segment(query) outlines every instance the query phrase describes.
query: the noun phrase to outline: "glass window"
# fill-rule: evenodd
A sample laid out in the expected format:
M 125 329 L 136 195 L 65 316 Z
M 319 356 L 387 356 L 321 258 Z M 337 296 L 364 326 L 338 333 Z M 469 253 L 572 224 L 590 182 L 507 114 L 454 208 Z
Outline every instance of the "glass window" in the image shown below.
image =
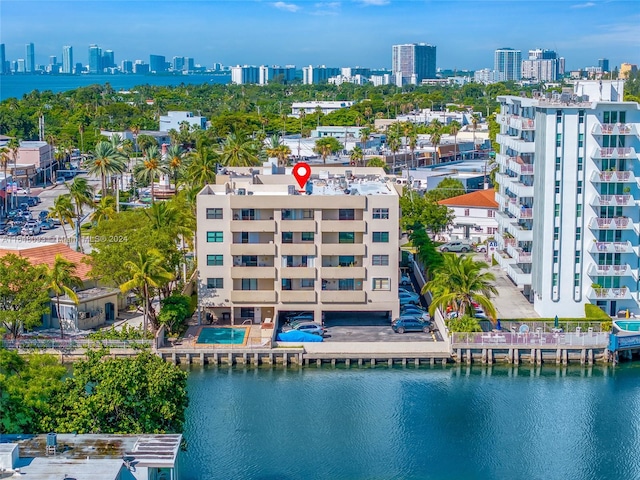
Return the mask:
M 314 219 L 314 210 L 312 209 L 303 209 L 302 212 L 302 218 L 305 219 Z
M 582 171 L 583 169 L 583 164 L 584 162 L 583 157 L 578 157 L 578 171 Z
M 576 240 L 581 240 L 581 227 L 577 227 L 576 230 Z
M 585 111 L 584 110 L 580 110 L 579 113 L 579 122 L 580 124 L 584 123 L 585 113 Z
M 240 309 L 240 312 L 241 318 L 246 319 L 253 319 L 255 314 L 254 312 L 254 308 L 252 307 L 244 307 Z
M 558 263 L 559 253 L 559 251 L 558 250 L 554 250 L 553 253 L 553 263 Z
M 244 290 L 257 290 L 257 283 L 258 283 L 257 279 L 242 279 L 241 284 L 241 289 Z
M 283 278 L 282 281 L 282 290 L 292 290 L 292 283 L 291 279 L 285 278 Z
M 223 287 L 223 278 L 207 278 L 207 288 L 210 289 L 222 289 Z
M 354 232 L 339 232 L 339 243 L 354 243 L 355 241 L 355 236 Z
M 578 138 L 578 145 L 579 147 L 583 147 L 584 145 L 584 135 L 583 133 L 579 133 Z
M 222 266 L 223 264 L 223 255 L 213 254 L 215 255 L 207 255 L 207 266 Z
M 300 280 L 301 286 L 301 288 L 313 288 L 314 286 L 314 279 L 302 279 Z
M 626 123 L 626 113 L 625 111 L 621 111 L 620 113 L 619 111 L 619 122 L 622 123 Z
M 308 241 L 314 241 L 314 232 L 302 232 L 301 235 L 301 239 L 303 242 Z
M 561 216 L 560 215 L 560 206 L 559 204 L 555 204 L 554 212 L 554 216 L 557 217 Z
M 606 124 L 611 123 L 610 120 L 610 112 L 606 111 L 605 110 L 603 117 L 603 123 Z
M 282 232 L 282 243 L 293 243 L 293 232 Z
M 355 218 L 355 210 L 353 209 L 339 209 L 339 220 L 354 220 Z
M 253 209 L 242 209 L 241 212 L 241 220 L 254 220 L 255 218 L 255 210 Z
M 243 255 L 242 257 L 241 255 L 241 265 L 250 267 L 254 267 L 258 265 L 257 256 L 247 256 Z
M 355 280 L 353 279 L 340 279 L 339 282 L 339 290 L 355 290 Z
M 220 208 L 207 208 L 206 211 L 206 219 L 222 219 L 223 217 L 223 210 Z
M 223 242 L 223 232 L 207 232 L 207 243 L 219 243 Z
M 560 181 L 555 181 L 555 193 L 558 194 L 560 193 Z
M 583 187 L 583 183 L 582 181 L 578 181 L 577 184 L 577 194 L 582 194 Z
M 579 203 L 576 207 L 576 217 L 579 218 L 582 216 L 582 205 L 580 204 Z
M 338 265 L 342 267 L 349 266 L 353 266 L 355 263 L 355 257 L 353 256 L 339 256 L 338 259 Z
M 468 217 L 470 214 L 470 209 L 464 209 L 464 216 Z
M 495 216 L 495 211 L 493 210 L 487 210 L 487 217 L 490 218 L 494 218 Z
M 282 209 L 281 214 L 282 220 L 290 220 L 294 218 L 294 211 L 290 209 Z
M 556 171 L 560 171 L 561 169 L 561 159 L 560 157 L 556 157 L 555 164 L 555 169 Z
M 388 243 L 389 241 L 389 232 L 373 232 L 373 242 L 376 243 Z
M 556 121 L 557 123 L 561 123 L 562 119 L 562 111 L 560 110 L 559 109 L 556 113 Z
M 383 290 L 387 291 L 390 290 L 390 279 L 388 278 L 373 278 L 372 281 L 372 290 Z
M 552 284 L 554 287 L 558 285 L 558 274 L 556 273 L 553 274 Z
M 373 219 L 388 219 L 389 217 L 389 209 L 387 208 L 376 208 L 374 209 L 373 210 Z
M 556 146 L 559 147 L 561 146 L 562 140 L 562 134 L 558 133 L 556 136 Z
M 554 227 L 554 240 L 558 240 L 559 238 L 559 234 L 560 228 L 558 227 Z
M 580 274 L 574 274 L 574 286 L 577 287 L 580 285 Z
M 389 264 L 389 255 L 373 255 L 372 258 L 372 265 L 377 266 L 388 266 Z

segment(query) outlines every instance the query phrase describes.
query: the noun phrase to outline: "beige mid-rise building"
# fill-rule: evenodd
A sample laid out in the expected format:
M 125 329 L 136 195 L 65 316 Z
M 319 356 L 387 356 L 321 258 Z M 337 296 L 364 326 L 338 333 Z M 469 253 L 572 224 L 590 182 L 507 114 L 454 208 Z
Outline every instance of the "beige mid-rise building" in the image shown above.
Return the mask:
M 376 168 L 332 167 L 314 166 L 305 189 L 301 191 L 289 168 L 285 171 L 269 165 L 259 168 L 239 168 L 219 174 L 215 185 L 207 185 L 197 196 L 197 244 L 199 308 L 211 320 L 260 323 L 278 318 L 279 314 L 295 312 L 313 312 L 316 321 L 345 312 L 367 312 L 396 317 L 399 313 L 398 286 L 399 196 L 394 184 L 386 178 L 383 170 Z

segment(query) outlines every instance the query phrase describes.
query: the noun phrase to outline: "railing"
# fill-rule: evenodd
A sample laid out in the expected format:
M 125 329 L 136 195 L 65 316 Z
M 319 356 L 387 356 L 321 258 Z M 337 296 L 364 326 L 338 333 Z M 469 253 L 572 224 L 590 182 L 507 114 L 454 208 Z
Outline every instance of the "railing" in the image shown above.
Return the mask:
M 9 349 L 40 350 L 60 350 L 69 351 L 83 349 L 93 349 L 102 347 L 120 349 L 133 349 L 150 348 L 154 341 L 150 339 L 138 340 L 103 340 L 81 339 L 36 339 L 20 338 L 16 340 L 2 340 L 1 343 L 4 348 Z
M 589 273 L 592 275 L 601 276 L 620 276 L 631 275 L 632 271 L 629 265 L 593 265 L 590 269 Z
M 629 291 L 627 287 L 622 287 L 618 288 L 593 288 L 593 292 L 596 298 L 608 299 L 612 299 L 625 298 L 629 295 Z
M 593 156 L 596 158 L 628 158 L 632 156 L 632 147 L 605 147 L 603 148 L 597 148 L 595 151 Z
M 604 229 L 624 229 L 628 227 L 631 223 L 630 218 L 626 217 L 616 217 L 614 218 L 595 218 L 591 220 L 590 225 L 591 228 Z
M 595 242 L 595 251 L 603 253 L 630 253 L 633 251 L 630 242 Z
M 593 133 L 597 135 L 608 135 L 615 134 L 624 135 L 628 135 L 633 133 L 633 126 L 628 124 L 620 123 L 614 124 L 611 123 L 607 124 L 600 124 L 594 126 Z
M 629 206 L 632 202 L 632 196 L 624 194 L 622 195 L 601 195 L 598 200 L 600 206 Z
M 505 332 L 501 333 L 452 333 L 452 348 L 492 346 L 491 347 L 531 347 L 546 348 L 568 346 L 578 347 L 582 346 L 589 347 L 606 347 L 608 344 L 609 336 L 609 332 L 562 333 L 564 332 L 547 333 L 536 331 L 538 332 L 518 333 Z

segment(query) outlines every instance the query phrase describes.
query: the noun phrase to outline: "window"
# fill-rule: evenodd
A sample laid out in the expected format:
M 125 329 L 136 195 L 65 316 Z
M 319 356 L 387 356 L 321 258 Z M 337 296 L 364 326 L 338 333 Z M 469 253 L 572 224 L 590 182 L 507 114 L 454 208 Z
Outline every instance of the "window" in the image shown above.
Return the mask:
M 554 227 L 554 240 L 558 240 L 559 238 L 559 234 L 560 228 L 558 227 Z
M 619 111 L 619 122 L 624 124 L 625 122 L 626 124 L 626 113 L 625 111 L 621 111 L 620 113 Z
M 559 204 L 555 204 L 554 213 L 554 217 L 559 217 L 560 215 L 560 206 Z
M 373 255 L 372 258 L 372 265 L 375 266 L 388 266 L 389 264 L 389 256 L 387 255 Z
M 575 263 L 578 264 L 580 263 L 581 259 L 581 253 L 580 251 L 576 251 L 575 254 Z
M 223 219 L 223 210 L 220 208 L 207 208 L 206 211 L 206 219 Z
M 468 217 L 470 214 L 470 209 L 464 209 L 464 216 Z
M 389 241 L 389 232 L 373 232 L 373 242 L 376 243 L 388 243 Z
M 351 291 L 355 290 L 355 280 L 353 279 L 340 279 L 339 282 L 339 290 L 351 290 Z
M 255 220 L 255 210 L 253 209 L 242 209 L 240 219 L 243 220 Z
M 583 133 L 579 133 L 578 138 L 578 147 L 583 147 L 584 145 L 584 135 Z
M 255 308 L 251 307 L 240 308 L 240 314 L 241 318 L 246 319 L 253 319 L 255 314 L 254 313 L 254 309 Z
M 388 278 L 373 278 L 372 281 L 372 290 L 383 290 L 387 291 L 390 290 L 390 279 Z
M 494 218 L 495 216 L 495 211 L 493 210 L 488 210 L 487 213 L 487 217 L 490 218 Z
M 560 157 L 556 157 L 555 164 L 555 169 L 556 171 L 560 171 L 561 169 L 561 159 Z
M 576 207 L 576 217 L 579 218 L 582 216 L 582 206 L 581 204 L 577 204 Z
M 338 237 L 338 243 L 355 243 L 355 236 L 354 232 L 339 232 Z
M 494 227 L 487 227 L 487 234 L 492 235 L 494 235 L 498 233 L 498 228 Z
M 342 267 L 346 267 L 351 266 L 355 264 L 355 257 L 353 256 L 339 256 L 338 259 L 338 265 Z
M 248 243 L 249 243 L 249 233 L 247 232 L 241 232 L 241 243 L 245 244 Z
M 576 230 L 576 240 L 581 240 L 581 227 L 577 227 Z
M 561 147 L 562 139 L 562 134 L 558 133 L 556 136 L 556 147 Z
M 300 280 L 301 288 L 313 288 L 314 286 L 314 279 L 302 279 Z
M 257 285 L 257 279 L 242 279 L 241 284 L 241 289 L 244 290 L 258 290 Z
M 557 110 L 556 113 L 556 122 L 557 124 L 561 123 L 562 119 L 562 112 L 561 110 Z
M 223 278 L 207 278 L 207 288 L 210 289 L 222 289 L 223 287 Z
M 244 266 L 250 267 L 254 267 L 258 265 L 258 257 L 256 256 L 247 256 L 243 255 L 242 257 L 241 255 L 241 265 Z
M 355 218 L 355 213 L 354 209 L 339 209 L 339 220 L 354 220 Z
M 582 171 L 583 169 L 583 164 L 584 162 L 583 157 L 578 157 L 578 171 Z
M 373 219 L 388 219 L 389 217 L 389 209 L 387 208 L 376 208 L 374 209 L 373 210 Z
M 560 193 L 560 181 L 555 181 L 555 193 L 558 194 Z
M 552 279 L 552 283 L 553 287 L 556 287 L 558 284 L 558 274 L 556 273 L 554 273 Z
M 559 252 L 558 250 L 554 250 L 553 253 L 553 263 L 558 263 L 559 256 Z
M 282 290 L 286 290 L 287 291 L 292 290 L 292 283 L 291 279 L 285 278 L 283 278 L 282 281 Z
M 314 240 L 314 232 L 302 232 L 301 235 L 301 240 L 304 242 L 309 241 L 313 242 Z
M 303 209 L 302 212 L 302 218 L 305 219 L 314 219 L 314 210 L 312 209 Z
M 207 243 L 219 243 L 223 242 L 223 232 L 218 231 L 216 232 L 207 232 Z
M 577 184 L 577 193 L 578 195 L 582 194 L 583 187 L 583 183 L 582 181 L 578 181 Z
M 207 255 L 207 266 L 222 266 L 223 264 L 223 255 L 219 255 L 215 254 L 216 255 Z
M 584 123 L 585 113 L 585 111 L 583 110 L 581 110 L 578 112 L 579 116 L 579 124 L 580 124 Z
M 293 243 L 293 232 L 282 232 L 282 243 Z
M 574 286 L 577 287 L 580 285 L 580 274 L 574 274 Z

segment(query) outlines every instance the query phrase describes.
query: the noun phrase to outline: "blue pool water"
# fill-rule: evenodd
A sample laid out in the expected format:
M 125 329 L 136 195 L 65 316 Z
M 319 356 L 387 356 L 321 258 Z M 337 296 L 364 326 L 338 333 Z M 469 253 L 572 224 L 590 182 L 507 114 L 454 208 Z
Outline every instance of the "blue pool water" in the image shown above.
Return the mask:
M 203 327 L 199 333 L 197 343 L 210 344 L 235 344 L 233 345 L 243 344 L 246 336 L 248 332 L 248 328 L 244 327 Z
M 632 332 L 639 332 L 640 330 L 640 321 L 634 320 L 636 321 L 633 320 L 629 321 L 615 321 L 614 323 L 620 330 Z

